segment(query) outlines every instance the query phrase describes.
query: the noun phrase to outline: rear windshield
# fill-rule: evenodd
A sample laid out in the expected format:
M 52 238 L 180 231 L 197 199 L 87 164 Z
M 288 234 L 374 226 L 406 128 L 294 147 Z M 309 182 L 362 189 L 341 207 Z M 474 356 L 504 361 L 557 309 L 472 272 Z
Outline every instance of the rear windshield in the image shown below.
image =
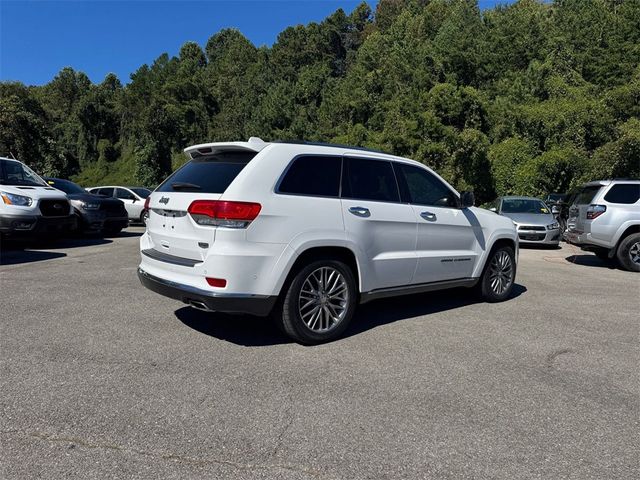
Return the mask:
M 256 152 L 222 152 L 217 154 L 198 158 L 190 161 L 165 180 L 156 190 L 160 192 L 180 192 L 223 193 L 240 172 L 256 154 Z
M 594 186 L 588 186 L 583 188 L 577 195 L 574 203 L 579 204 L 590 204 L 598 191 L 600 190 L 601 186 L 598 185 Z

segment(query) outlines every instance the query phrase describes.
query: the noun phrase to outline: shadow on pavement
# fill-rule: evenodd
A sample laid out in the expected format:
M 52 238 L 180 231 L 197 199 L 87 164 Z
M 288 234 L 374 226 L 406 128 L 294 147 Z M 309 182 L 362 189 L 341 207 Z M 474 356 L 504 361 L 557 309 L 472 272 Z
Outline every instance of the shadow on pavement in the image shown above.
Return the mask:
M 614 260 L 603 260 L 599 258 L 593 254 L 576 254 L 565 257 L 565 260 L 571 263 L 583 266 L 596 267 L 603 268 L 616 269 L 617 266 Z
M 379 300 L 359 306 L 353 321 L 342 337 L 346 338 L 397 321 L 454 309 L 482 302 L 471 290 L 463 288 Z M 185 325 L 201 333 L 243 346 L 266 346 L 290 343 L 292 342 L 279 331 L 273 322 L 268 318 L 205 312 L 189 307 L 182 307 L 175 312 L 176 317 Z M 527 291 L 526 287 L 515 283 L 510 300 L 519 296 Z
M 21 239 L 17 238 L 3 239 L 0 245 L 0 265 L 13 265 L 29 263 L 63 257 L 67 254 L 55 251 L 56 250 L 83 247 L 107 244 L 113 241 L 99 237 L 75 237 L 61 238 Z
M 243 346 L 267 346 L 280 344 L 291 343 L 289 339 L 280 333 L 273 321 L 269 318 L 246 315 L 234 315 L 201 311 L 190 307 L 182 307 L 175 312 L 176 317 L 185 325 L 201 333 L 223 340 Z

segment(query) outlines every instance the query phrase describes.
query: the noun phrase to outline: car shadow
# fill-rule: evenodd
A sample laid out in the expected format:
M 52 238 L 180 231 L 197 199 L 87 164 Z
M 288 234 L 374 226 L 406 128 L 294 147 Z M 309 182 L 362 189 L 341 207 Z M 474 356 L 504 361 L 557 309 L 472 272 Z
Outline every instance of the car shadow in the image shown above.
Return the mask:
M 0 243 L 0 265 L 4 266 L 9 265 L 15 265 L 35 262 L 58 258 L 65 257 L 66 253 L 55 251 L 57 250 L 83 247 L 107 244 L 113 241 L 99 237 L 60 237 L 58 238 L 24 239 L 17 238 L 3 239 Z
M 616 263 L 613 259 L 609 260 L 602 260 L 593 254 L 576 254 L 565 257 L 566 261 L 574 264 L 584 266 L 604 268 L 613 269 L 617 269 Z
M 455 289 L 383 299 L 360 305 L 351 324 L 341 338 L 347 338 L 381 326 L 403 320 L 450 310 L 482 302 L 479 298 L 466 288 Z M 242 346 L 267 346 L 292 343 L 290 339 L 280 332 L 273 321 L 267 318 L 244 315 L 234 315 L 206 312 L 189 307 L 182 307 L 175 312 L 176 317 L 185 325 L 201 333 Z M 527 288 L 520 284 L 515 284 L 510 300 L 519 296 L 526 292 Z

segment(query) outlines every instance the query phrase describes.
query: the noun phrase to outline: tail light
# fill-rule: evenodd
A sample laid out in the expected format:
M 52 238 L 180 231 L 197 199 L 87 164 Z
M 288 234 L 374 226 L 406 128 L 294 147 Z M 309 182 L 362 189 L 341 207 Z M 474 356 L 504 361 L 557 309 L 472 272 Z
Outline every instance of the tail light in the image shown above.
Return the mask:
M 144 210 L 148 210 L 150 206 L 150 196 L 147 196 L 144 203 Z
M 257 203 L 228 201 L 194 200 L 188 208 L 188 212 L 198 225 L 217 226 L 231 228 L 246 228 L 258 215 L 261 209 L 261 205 Z
M 588 220 L 592 220 L 598 217 L 604 213 L 606 212 L 606 206 L 604 205 L 597 205 L 593 204 L 588 207 L 586 214 L 586 217 Z

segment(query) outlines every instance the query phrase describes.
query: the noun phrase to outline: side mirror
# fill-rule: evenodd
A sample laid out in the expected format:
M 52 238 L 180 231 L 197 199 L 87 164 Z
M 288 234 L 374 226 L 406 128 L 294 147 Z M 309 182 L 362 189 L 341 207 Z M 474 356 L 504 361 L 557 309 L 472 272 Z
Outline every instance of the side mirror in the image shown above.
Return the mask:
M 491 207 L 489 210 L 495 213 L 497 213 L 497 208 L 495 207 Z
M 134 204 L 137 200 L 136 197 L 133 197 L 133 196 L 129 198 Z
M 460 200 L 460 207 L 462 208 L 466 208 L 471 207 L 475 205 L 475 197 L 473 192 L 471 191 L 465 191 L 461 193 Z
M 559 214 L 561 213 L 561 209 L 556 205 L 554 205 L 551 210 L 552 214 Z

